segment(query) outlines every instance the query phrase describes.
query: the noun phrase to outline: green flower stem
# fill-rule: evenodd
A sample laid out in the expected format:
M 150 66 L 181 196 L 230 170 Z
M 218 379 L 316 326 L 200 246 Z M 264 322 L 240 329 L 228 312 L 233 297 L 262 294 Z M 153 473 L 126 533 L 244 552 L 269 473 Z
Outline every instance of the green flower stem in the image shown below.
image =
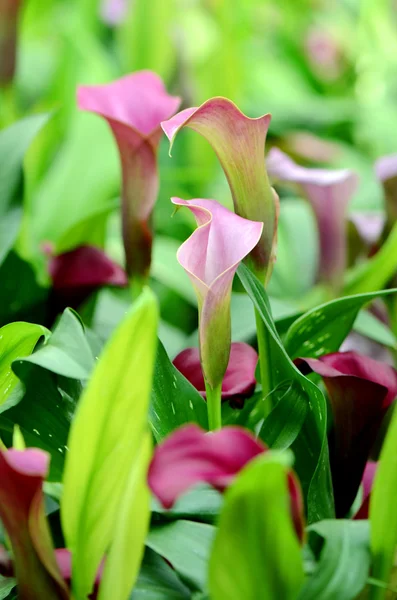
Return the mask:
M 273 389 L 271 373 L 270 348 L 269 341 L 269 334 L 259 312 L 255 308 L 255 314 L 257 334 L 258 348 L 260 363 L 260 369 L 262 389 L 262 395 L 264 400 L 263 409 L 265 419 L 273 408 L 272 405 L 271 398 L 269 394 Z
M 209 430 L 216 430 L 222 428 L 221 407 L 221 392 L 222 382 L 218 387 L 213 388 L 206 383 L 205 385 L 206 389 L 206 393 L 207 407 L 208 416 Z

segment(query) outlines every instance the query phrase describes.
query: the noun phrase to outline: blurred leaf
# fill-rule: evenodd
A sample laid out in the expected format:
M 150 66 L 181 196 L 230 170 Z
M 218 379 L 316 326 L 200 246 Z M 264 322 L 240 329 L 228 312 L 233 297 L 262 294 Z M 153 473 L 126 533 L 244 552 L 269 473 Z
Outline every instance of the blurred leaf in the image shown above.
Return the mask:
M 130 8 L 127 16 L 119 28 L 117 39 L 119 52 L 124 72 L 129 72 L 142 69 L 151 69 L 167 80 L 173 69 L 175 58 L 175 42 L 172 36 L 173 32 L 173 23 L 176 12 L 176 0 L 153 0 L 149 3 L 144 0 L 135 0 L 129 4 Z
M 268 291 L 269 294 L 284 299 L 289 297 L 298 298 L 312 287 L 316 279 L 318 260 L 318 237 L 315 220 L 309 205 L 301 199 L 282 199 L 280 206 L 280 214 L 278 227 L 277 252 L 277 258 Z
M 299 600 L 354 600 L 365 585 L 367 580 L 371 563 L 371 556 L 369 546 L 369 522 L 364 520 L 353 521 L 341 520 L 325 520 L 308 527 L 309 542 L 314 552 L 319 549 L 317 567 L 307 580 L 299 596 Z
M 106 556 L 106 560 L 99 591 L 98 599 L 127 600 L 137 577 L 144 550 L 144 544 L 150 519 L 150 494 L 147 482 L 147 471 L 151 456 L 152 444 L 150 433 L 148 431 L 142 438 L 141 446 L 138 450 L 137 455 L 126 483 L 126 488 L 120 503 L 112 541 Z
M 151 276 L 160 282 L 176 291 L 181 297 L 194 306 L 197 306 L 197 300 L 192 286 L 186 274 L 177 261 L 176 254 L 180 244 L 177 240 L 161 236 L 155 238 L 154 242 L 151 272 Z
M 64 491 L 61 506 L 62 525 L 67 544 L 73 555 L 73 582 L 76 600 L 83 600 L 91 590 L 99 564 L 112 541 L 121 500 L 126 492 L 128 477 L 133 466 L 139 458 L 139 452 L 145 431 L 156 343 L 157 307 L 152 294 L 147 288 L 133 306 L 104 349 L 99 362 L 79 403 L 79 407 L 73 423 L 68 443 L 70 451 L 67 457 L 64 480 Z M 139 539 L 134 551 L 139 552 Z
M 152 500 L 152 513 L 161 520 L 193 519 L 200 522 L 213 523 L 215 519 L 218 515 L 223 502 L 223 497 L 217 490 L 203 486 L 197 486 L 181 496 L 171 509 L 164 509 L 160 503 L 154 497 Z
M 154 370 L 154 374 L 151 403 L 149 411 L 149 422 L 157 443 L 181 425 L 190 422 L 198 423 L 203 429 L 208 429 L 207 411 L 205 402 L 198 392 L 190 383 L 174 366 L 170 361 L 160 341 L 159 342 Z
M 365 310 L 359 313 L 354 323 L 353 330 L 379 343 L 394 349 L 397 347 L 397 339 L 391 330 L 381 321 L 370 312 Z
M 189 600 L 191 596 L 190 590 L 180 581 L 175 572 L 166 562 L 166 561 L 153 551 L 147 547 L 136 585 L 129 600 L 170 600 L 171 598 L 177 600 Z
M 215 600 L 242 600 L 256 600 L 259 596 L 271 600 L 295 600 L 304 579 L 303 564 L 299 540 L 294 529 L 291 513 L 291 501 L 288 487 L 286 467 L 265 454 L 255 460 L 244 469 L 226 493 L 225 501 L 219 520 L 219 526 L 213 545 L 210 559 L 209 582 L 211 597 Z
M 165 558 L 186 583 L 194 590 L 205 590 L 207 586 L 207 575 L 208 559 L 216 529 L 211 525 L 184 520 L 180 520 L 167 524 L 152 527 L 146 541 L 147 546 Z
M 79 380 L 88 380 L 95 363 L 94 357 L 85 333 L 84 327 L 78 315 L 72 309 L 66 308 L 58 322 L 53 332 L 44 345 L 28 358 L 24 361 L 33 363 L 57 374 Z
M 352 328 L 360 310 L 373 299 L 397 292 L 397 288 L 376 292 L 344 297 L 315 307 L 298 318 L 289 328 L 284 341 L 286 349 L 292 359 L 302 356 L 307 357 L 316 357 L 337 351 Z
M 371 574 L 373 578 L 389 583 L 392 569 L 394 564 L 397 541 L 397 513 L 394 502 L 397 492 L 397 455 L 396 451 L 397 435 L 397 412 L 395 409 L 381 451 L 377 470 L 371 492 L 369 515 L 371 530 L 372 569 Z M 369 600 L 381 600 L 385 598 L 386 590 L 378 587 L 370 587 Z
M 270 363 L 269 367 L 272 371 L 276 392 L 282 384 L 283 387 L 293 385 L 295 394 L 288 394 L 284 396 L 285 402 L 291 401 L 291 411 L 296 401 L 296 394 L 300 395 L 303 401 L 307 403 L 308 409 L 306 417 L 299 432 L 294 433 L 295 440 L 292 446 L 296 461 L 295 468 L 301 482 L 306 503 L 309 523 L 333 516 L 334 512 L 327 437 L 327 408 L 325 399 L 319 388 L 299 372 L 289 357 L 276 331 L 269 309 L 269 302 L 263 286 L 244 264 L 241 264 L 237 272 L 242 283 L 259 313 L 268 331 L 270 348 Z M 288 411 L 284 410 L 285 419 L 274 424 L 279 428 L 272 433 L 276 438 L 284 435 L 283 431 L 286 427 L 290 430 Z
M 10 592 L 16 587 L 16 580 L 12 578 L 5 578 L 1 576 L 0 577 L 0 600 L 6 600 L 9 596 Z
M 49 333 L 48 330 L 41 326 L 28 323 L 16 322 L 5 326 L 0 329 L 0 406 L 5 403 L 18 383 L 18 379 L 12 369 L 12 364 L 15 359 L 31 354 L 38 341 L 42 336 L 47 337 Z
M 14 244 L 20 227 L 23 207 L 23 162 L 26 151 L 35 136 L 48 119 L 48 115 L 35 115 L 19 121 L 0 132 L 0 241 L 0 265 Z

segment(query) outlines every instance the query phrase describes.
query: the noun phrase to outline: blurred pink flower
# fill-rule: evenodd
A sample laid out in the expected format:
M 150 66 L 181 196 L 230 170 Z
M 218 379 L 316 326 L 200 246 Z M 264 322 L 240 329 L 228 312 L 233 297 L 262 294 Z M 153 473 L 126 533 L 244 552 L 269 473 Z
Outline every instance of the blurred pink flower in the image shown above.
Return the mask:
M 222 384 L 222 401 L 229 401 L 232 407 L 241 408 L 244 404 L 244 400 L 252 395 L 255 389 L 256 383 L 255 372 L 258 360 L 258 356 L 256 352 L 252 347 L 245 343 L 239 342 L 235 342 L 231 344 L 231 349 L 229 361 Z M 199 350 L 196 348 L 187 348 L 177 355 L 173 362 L 176 367 L 190 382 L 200 393 L 204 398 L 206 397 L 205 384 L 200 362 Z
M 263 227 L 263 223 L 246 220 L 240 217 L 213 200 L 197 199 L 187 201 L 177 198 L 171 198 L 174 204 L 188 207 L 195 216 L 198 227 L 188 240 L 182 244 L 177 253 L 178 260 L 189 276 L 197 295 L 199 311 L 199 335 L 201 364 L 205 380 L 213 389 L 220 385 L 228 366 L 231 342 L 230 304 L 233 278 L 240 263 L 256 245 L 260 239 Z
M 123 234 L 127 271 L 129 275 L 144 279 L 148 276 L 151 259 L 152 235 L 151 216 L 158 194 L 159 182 L 157 164 L 157 152 L 162 133 L 160 125 L 161 121 L 171 116 L 179 107 L 180 99 L 168 94 L 160 77 L 149 71 L 140 71 L 122 78 L 109 84 L 94 86 L 81 86 L 78 90 L 78 104 L 80 109 L 96 113 L 106 119 L 111 128 L 119 150 L 122 169 L 122 212 Z
M 277 148 L 272 148 L 267 158 L 267 164 L 269 175 L 276 181 L 286 182 L 297 184 L 310 203 L 316 217 L 319 235 L 320 251 L 319 275 L 322 280 L 329 282 L 337 288 L 341 285 L 346 263 L 346 240 L 347 206 L 357 188 L 358 182 L 358 176 L 348 169 L 340 170 L 333 170 L 303 167 L 295 163 L 292 159 Z

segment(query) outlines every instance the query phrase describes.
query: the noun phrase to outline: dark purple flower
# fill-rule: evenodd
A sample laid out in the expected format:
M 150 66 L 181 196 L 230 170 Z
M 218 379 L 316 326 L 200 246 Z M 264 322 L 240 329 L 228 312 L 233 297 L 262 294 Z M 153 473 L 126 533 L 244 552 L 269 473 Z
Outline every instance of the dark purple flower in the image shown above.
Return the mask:
M 84 301 L 94 291 L 104 286 L 111 286 L 124 287 L 129 283 L 125 272 L 122 267 L 115 263 L 101 250 L 93 246 L 84 245 L 51 258 L 48 267 L 53 289 L 57 297 L 62 302 L 63 307 L 68 306 L 76 307 Z
M 244 466 L 260 454 L 267 451 L 267 447 L 249 432 L 239 427 L 226 427 L 214 432 L 206 433 L 195 424 L 188 424 L 178 429 L 156 447 L 152 461 L 149 469 L 148 478 L 149 487 L 165 508 L 171 508 L 180 496 L 196 484 L 203 482 L 222 492 L 231 484 Z M 299 484 L 291 471 L 288 474 L 288 483 L 291 499 L 291 515 L 299 540 L 303 539 L 304 529 L 303 503 Z
M 231 349 L 229 361 L 223 381 L 222 386 L 222 401 L 229 401 L 233 407 L 242 407 L 245 399 L 250 397 L 254 392 L 256 384 L 255 372 L 258 360 L 258 356 L 255 350 L 247 344 L 239 342 L 231 343 Z M 187 348 L 177 355 L 173 362 L 176 367 L 190 382 L 200 393 L 206 399 L 205 384 L 200 361 L 200 357 L 198 348 Z
M 357 493 L 371 449 L 374 444 L 386 411 L 397 395 L 397 372 L 391 366 L 354 352 L 341 352 L 323 356 L 318 359 L 310 358 L 300 358 L 295 361 L 303 373 L 314 372 L 322 376 L 331 403 L 334 423 L 331 438 L 330 456 L 337 516 L 344 517 L 350 508 Z

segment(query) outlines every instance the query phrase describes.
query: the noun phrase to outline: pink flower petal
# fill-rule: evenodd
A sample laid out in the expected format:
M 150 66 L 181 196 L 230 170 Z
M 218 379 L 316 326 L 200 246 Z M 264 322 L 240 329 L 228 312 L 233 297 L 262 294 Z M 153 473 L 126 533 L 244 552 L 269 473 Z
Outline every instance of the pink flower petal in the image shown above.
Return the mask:
M 204 374 L 207 381 L 214 388 L 221 383 L 229 361 L 230 349 L 230 303 L 233 278 L 239 264 L 257 244 L 261 236 L 263 224 L 243 219 L 213 200 L 198 199 L 187 201 L 177 198 L 171 198 L 174 204 L 188 207 L 193 213 L 199 227 L 179 249 L 176 257 L 189 276 L 195 289 L 198 299 L 200 318 L 199 328 L 201 361 Z
M 386 202 L 387 224 L 387 231 L 390 231 L 397 218 L 397 154 L 384 156 L 378 159 L 375 164 L 375 172 L 378 178 L 382 183 L 385 195 Z
M 368 461 L 365 468 L 362 480 L 363 490 L 363 494 L 362 503 L 358 511 L 354 517 L 355 520 L 368 519 L 369 517 L 369 508 L 370 496 L 372 488 L 373 483 L 377 469 L 378 463 L 374 461 Z
M 128 7 L 128 0 L 102 0 L 100 11 L 100 14 L 103 21 L 110 26 L 116 26 L 123 22 L 127 15 Z
M 15 575 L 18 582 L 19 597 L 31 600 L 67 600 L 69 594 L 57 566 L 49 530 L 45 517 L 42 487 L 48 468 L 48 455 L 40 450 L 28 449 L 23 451 L 11 450 L 0 452 L 0 517 L 9 536 L 13 550 Z
M 332 170 L 302 167 L 277 148 L 272 148 L 267 158 L 267 167 L 270 176 L 276 180 L 298 184 L 309 201 L 315 214 L 319 231 L 320 249 L 320 256 L 319 275 L 325 281 L 329 281 L 336 286 L 340 286 L 346 264 L 346 236 L 347 206 L 357 188 L 358 182 L 358 176 L 348 169 L 340 170 Z
M 277 200 L 269 184 L 264 160 L 265 143 L 271 115 L 265 115 L 256 119 L 247 118 L 232 101 L 220 97 L 210 99 L 199 107 L 186 109 L 161 125 L 172 145 L 178 131 L 185 126 L 197 131 L 210 143 L 217 155 L 229 183 L 236 213 L 241 217 L 255 221 L 260 221 L 264 224 L 261 241 L 251 254 L 258 273 L 264 273 L 273 259 L 277 222 Z
M 199 482 L 205 482 L 222 492 L 233 480 L 238 472 L 252 459 L 266 450 L 266 447 L 249 433 L 238 427 L 226 427 L 216 432 L 207 434 L 196 425 L 191 424 L 184 426 L 172 433 L 169 437 L 156 447 L 149 471 L 148 480 L 150 488 L 166 509 L 170 508 L 182 494 Z
M 64 580 L 70 585 L 71 584 L 72 570 L 72 556 L 70 551 L 67 548 L 55 549 L 55 554 L 58 567 Z M 93 592 L 89 596 L 89 600 L 95 600 L 97 597 L 99 589 L 99 585 L 101 580 L 103 569 L 103 561 L 98 570 L 95 581 L 95 586 Z
M 350 219 L 353 223 L 363 241 L 369 246 L 371 246 L 379 240 L 385 225 L 385 217 L 383 213 L 371 213 L 355 212 L 350 214 Z
M 397 372 L 390 366 L 354 352 L 341 352 L 323 356 L 318 359 L 306 358 L 297 359 L 296 363 L 303 372 L 312 371 L 322 376 L 330 399 L 334 420 L 334 429 L 331 448 L 331 466 L 334 488 L 337 516 L 345 517 L 356 496 L 365 467 L 386 411 L 397 395 Z
M 243 343 L 232 343 L 229 361 L 222 384 L 222 400 L 230 402 L 232 406 L 241 407 L 245 398 L 249 398 L 253 394 L 256 385 L 255 372 L 258 360 L 258 356 L 255 350 L 247 344 Z M 177 355 L 173 362 L 177 368 L 196 388 L 205 399 L 206 396 L 204 379 L 201 367 L 199 351 L 197 348 L 188 348 Z
M 78 89 L 78 104 L 80 109 L 96 113 L 106 119 L 113 132 L 119 151 L 122 169 L 122 194 L 123 238 L 126 256 L 127 273 L 145 279 L 148 275 L 151 259 L 152 235 L 151 216 L 158 193 L 157 150 L 162 134 L 160 122 L 172 115 L 179 106 L 181 99 L 168 94 L 160 77 L 149 71 L 140 71 L 122 78 L 109 84 L 96 86 L 83 86 Z

